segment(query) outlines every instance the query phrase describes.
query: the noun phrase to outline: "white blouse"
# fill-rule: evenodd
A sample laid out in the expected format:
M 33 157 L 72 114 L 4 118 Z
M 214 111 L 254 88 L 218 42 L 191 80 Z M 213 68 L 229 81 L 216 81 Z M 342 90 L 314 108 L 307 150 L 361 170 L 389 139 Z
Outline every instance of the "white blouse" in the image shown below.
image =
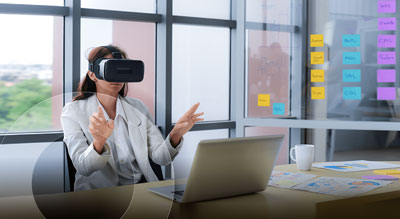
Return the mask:
M 114 121 L 114 129 L 112 134 L 109 138 L 109 146 L 114 156 L 113 157 L 116 164 L 118 170 L 119 182 L 120 185 L 127 185 L 137 183 L 139 182 L 142 176 L 142 173 L 136 161 L 132 145 L 130 139 L 126 136 L 129 136 L 126 117 L 121 102 L 119 98 L 117 98 L 116 105 L 116 115 Z M 102 109 L 105 117 L 107 121 L 111 120 L 106 111 L 97 98 L 96 99 L 99 105 Z

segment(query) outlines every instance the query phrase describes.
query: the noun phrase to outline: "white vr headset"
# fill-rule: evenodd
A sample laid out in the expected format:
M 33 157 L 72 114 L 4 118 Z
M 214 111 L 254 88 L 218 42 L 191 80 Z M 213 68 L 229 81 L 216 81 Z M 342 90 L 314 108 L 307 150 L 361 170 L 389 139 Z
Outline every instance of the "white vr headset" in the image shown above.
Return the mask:
M 89 63 L 89 71 L 91 71 L 95 74 L 98 79 L 103 80 L 110 82 L 141 82 L 144 77 L 144 65 L 143 61 L 137 60 L 123 59 L 121 52 L 116 48 L 112 46 L 102 46 L 107 49 L 111 52 L 113 59 L 105 58 L 100 58 L 96 59 L 93 63 Z

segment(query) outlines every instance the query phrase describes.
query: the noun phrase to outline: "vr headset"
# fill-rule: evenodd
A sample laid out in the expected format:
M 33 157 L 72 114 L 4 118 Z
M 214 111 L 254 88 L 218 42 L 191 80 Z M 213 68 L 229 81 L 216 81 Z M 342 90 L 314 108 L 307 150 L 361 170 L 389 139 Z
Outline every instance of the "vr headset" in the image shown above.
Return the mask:
M 141 82 L 144 77 L 144 64 L 142 61 L 138 60 L 123 59 L 121 52 L 116 48 L 112 46 L 102 46 L 107 49 L 111 52 L 113 59 L 105 58 L 100 58 L 96 59 L 93 63 L 89 63 L 89 70 L 95 74 L 98 79 L 103 80 L 110 82 Z

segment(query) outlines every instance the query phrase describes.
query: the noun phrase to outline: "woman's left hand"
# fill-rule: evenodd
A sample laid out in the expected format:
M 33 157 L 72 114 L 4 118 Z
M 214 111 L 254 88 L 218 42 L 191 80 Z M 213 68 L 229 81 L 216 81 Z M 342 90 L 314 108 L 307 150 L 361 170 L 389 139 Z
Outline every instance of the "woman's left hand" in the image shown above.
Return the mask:
M 201 103 L 197 103 L 190 108 L 177 122 L 172 130 L 171 129 L 170 138 L 171 142 L 174 147 L 178 145 L 183 135 L 187 133 L 194 125 L 196 122 L 204 120 L 203 118 L 197 118 L 200 116 L 204 115 L 204 112 L 194 114 L 198 108 L 200 104 Z

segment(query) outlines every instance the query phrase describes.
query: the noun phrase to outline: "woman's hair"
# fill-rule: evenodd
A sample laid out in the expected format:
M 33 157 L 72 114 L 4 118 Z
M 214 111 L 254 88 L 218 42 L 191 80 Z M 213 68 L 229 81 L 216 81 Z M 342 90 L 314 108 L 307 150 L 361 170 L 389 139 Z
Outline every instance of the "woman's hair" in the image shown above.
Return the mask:
M 78 94 L 73 98 L 73 101 L 86 99 L 87 98 L 91 96 L 95 93 L 96 93 L 96 86 L 95 82 L 90 79 L 89 74 L 89 70 L 85 75 L 84 79 L 80 82 L 77 90 Z M 102 46 L 94 48 L 90 52 L 88 58 L 89 63 L 92 63 L 99 58 L 102 58 L 112 54 L 108 49 Z M 119 95 L 124 97 L 127 95 L 128 89 L 127 83 L 126 82 L 120 91 L 119 90 Z M 107 45 L 113 47 L 117 49 L 121 52 L 122 58 L 125 59 L 127 58 L 126 52 L 117 47 L 112 45 Z

